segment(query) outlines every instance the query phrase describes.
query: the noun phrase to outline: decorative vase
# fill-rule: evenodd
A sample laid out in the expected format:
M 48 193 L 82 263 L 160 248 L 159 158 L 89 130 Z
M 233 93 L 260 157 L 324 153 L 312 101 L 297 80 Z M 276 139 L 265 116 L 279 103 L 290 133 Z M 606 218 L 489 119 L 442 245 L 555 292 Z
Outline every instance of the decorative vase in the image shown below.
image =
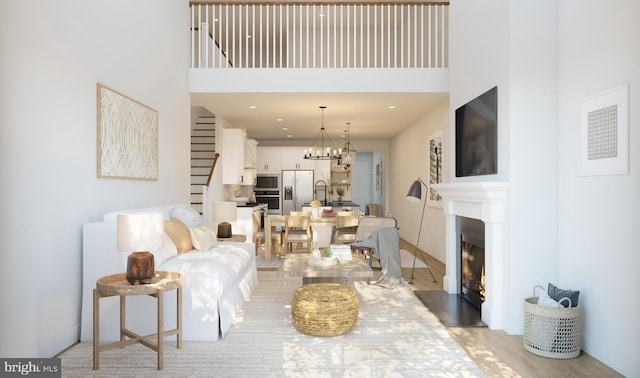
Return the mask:
M 150 284 L 155 276 L 154 257 L 150 252 L 145 251 L 143 252 L 134 252 L 129 255 L 127 261 L 126 279 L 131 285 L 140 284 Z
M 228 222 L 222 222 L 218 224 L 218 229 L 217 236 L 221 238 L 228 238 L 232 237 L 232 231 L 231 224 Z

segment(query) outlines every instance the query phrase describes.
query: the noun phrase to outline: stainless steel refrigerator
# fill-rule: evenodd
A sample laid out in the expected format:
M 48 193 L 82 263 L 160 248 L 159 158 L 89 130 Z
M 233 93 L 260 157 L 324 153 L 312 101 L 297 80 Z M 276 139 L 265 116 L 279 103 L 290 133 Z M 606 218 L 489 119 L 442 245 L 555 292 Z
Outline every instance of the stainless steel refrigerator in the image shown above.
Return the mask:
M 304 203 L 309 203 L 313 200 L 314 184 L 314 170 L 282 170 L 282 214 L 287 215 L 292 211 L 301 211 Z

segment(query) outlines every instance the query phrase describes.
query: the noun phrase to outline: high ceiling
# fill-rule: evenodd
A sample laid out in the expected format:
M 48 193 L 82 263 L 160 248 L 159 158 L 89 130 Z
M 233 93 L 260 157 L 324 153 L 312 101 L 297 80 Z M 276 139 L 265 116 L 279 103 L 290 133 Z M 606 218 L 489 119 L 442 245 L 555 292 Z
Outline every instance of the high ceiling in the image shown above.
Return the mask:
M 444 93 L 200 93 L 192 95 L 192 106 L 202 106 L 217 116 L 225 119 L 237 128 L 246 129 L 248 137 L 258 140 L 313 140 L 319 133 L 323 117 L 320 106 L 326 106 L 324 113 L 324 126 L 331 141 L 341 141 L 348 122 L 351 140 L 388 140 L 427 114 L 435 107 L 447 99 L 448 94 Z

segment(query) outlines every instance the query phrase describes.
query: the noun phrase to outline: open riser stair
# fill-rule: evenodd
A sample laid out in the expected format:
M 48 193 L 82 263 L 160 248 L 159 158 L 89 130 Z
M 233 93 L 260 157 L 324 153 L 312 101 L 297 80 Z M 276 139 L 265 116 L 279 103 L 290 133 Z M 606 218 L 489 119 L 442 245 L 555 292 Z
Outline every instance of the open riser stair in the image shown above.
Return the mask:
M 215 142 L 215 117 L 211 116 L 200 116 L 196 122 L 191 134 L 191 205 L 202 214 L 203 212 L 203 198 L 202 187 L 207 185 L 211 168 L 214 164 L 216 159 Z

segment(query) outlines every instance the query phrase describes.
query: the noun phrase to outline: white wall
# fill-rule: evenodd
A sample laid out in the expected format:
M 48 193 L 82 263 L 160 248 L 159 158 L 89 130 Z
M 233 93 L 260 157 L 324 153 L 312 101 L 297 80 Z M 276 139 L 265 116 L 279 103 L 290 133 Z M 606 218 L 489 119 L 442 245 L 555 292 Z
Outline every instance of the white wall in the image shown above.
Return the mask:
M 639 3 L 630 0 L 617 2 L 615 8 L 593 1 L 548 1 L 528 2 L 497 0 L 480 2 L 461 0 L 451 4 L 451 27 L 450 88 L 452 130 L 454 109 L 496 84 L 499 91 L 499 159 L 497 175 L 459 179 L 451 177 L 452 181 L 508 181 L 510 185 L 505 263 L 509 270 L 503 281 L 507 287 L 505 302 L 505 324 L 508 333 L 522 333 L 522 299 L 531 295 L 532 285 L 553 282 L 561 287 L 581 290 L 583 350 L 627 376 L 640 376 L 640 367 L 632 356 L 640 347 L 637 336 L 640 332 L 635 317 L 637 311 L 627 310 L 636 303 L 628 294 L 640 281 L 634 272 L 640 260 L 630 238 L 638 227 L 637 215 L 640 209 L 638 173 L 633 171 L 633 162 L 639 159 L 632 154 L 640 142 L 634 122 L 638 115 L 638 104 L 634 99 L 634 85 L 638 85 L 640 52 L 637 46 Z M 630 175 L 579 177 L 579 99 L 613 86 L 630 81 L 631 94 Z
M 417 241 L 422 211 L 424 203 L 417 204 L 407 200 L 406 195 L 412 183 L 419 177 L 426 183 L 429 178 L 429 153 L 428 144 L 429 136 L 439 130 L 443 131 L 443 145 L 446 145 L 450 136 L 448 132 L 449 124 L 449 101 L 444 101 L 431 112 L 394 138 L 390 144 L 389 188 L 390 187 L 389 211 L 398 219 L 398 224 L 400 237 L 415 245 Z M 443 212 L 441 208 L 427 206 L 426 208 L 418 247 L 444 263 L 445 259 L 445 226 Z M 447 169 L 450 165 L 450 160 L 446 152 L 443 158 L 443 181 L 448 182 L 450 173 Z M 427 192 L 423 186 L 423 201 L 427 200 Z
M 190 111 L 187 70 L 189 62 L 189 10 L 187 1 L 163 0 L 126 1 L 34 0 L 0 3 L 0 60 L 0 171 L 1 195 L 0 279 L 2 308 L 0 322 L 0 357 L 50 357 L 78 340 L 81 296 L 81 228 L 83 223 L 99 220 L 102 213 L 118 209 L 189 201 L 189 139 Z M 96 85 L 98 81 L 157 110 L 159 114 L 159 181 L 97 179 L 96 171 Z
M 637 318 L 639 307 L 635 292 L 640 283 L 640 277 L 637 272 L 640 265 L 640 253 L 635 239 L 640 225 L 640 173 L 638 169 L 640 145 L 640 105 L 638 98 L 640 83 L 640 46 L 638 38 L 640 34 L 640 2 L 633 0 L 618 0 L 614 5 L 597 1 L 559 0 L 559 96 L 558 109 L 559 157 L 558 161 L 559 245 L 558 268 L 560 285 L 581 290 L 584 350 L 626 376 L 640 376 L 640 363 L 637 357 L 640 346 L 640 328 Z M 625 82 L 629 82 L 629 152 L 629 174 L 582 177 L 578 175 L 580 144 L 579 108 L 581 99 Z
M 455 109 L 494 86 L 498 85 L 498 174 L 458 178 L 451 176 L 451 182 L 486 181 L 507 181 L 510 185 L 506 216 L 502 280 L 505 286 L 503 329 L 512 334 L 521 334 L 523 330 L 523 299 L 531 295 L 534 285 L 557 281 L 557 262 L 556 149 L 556 65 L 557 57 L 555 24 L 556 20 L 555 0 L 532 2 L 515 2 L 507 0 L 495 0 L 486 2 L 463 1 L 451 5 L 451 55 L 450 59 L 451 97 L 451 135 L 455 128 Z M 451 158 L 454 163 L 454 146 L 450 146 Z M 550 26 L 541 29 L 540 22 Z

